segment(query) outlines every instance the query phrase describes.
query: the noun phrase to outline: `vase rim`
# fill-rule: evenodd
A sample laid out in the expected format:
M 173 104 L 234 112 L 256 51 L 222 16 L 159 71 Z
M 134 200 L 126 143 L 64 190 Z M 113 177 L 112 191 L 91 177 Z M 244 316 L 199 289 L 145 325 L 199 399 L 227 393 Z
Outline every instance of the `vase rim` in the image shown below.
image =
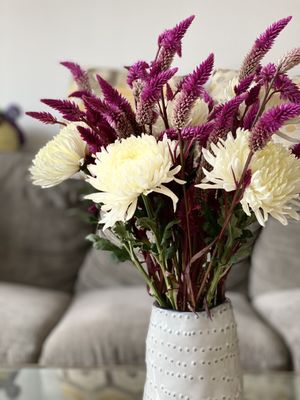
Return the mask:
M 182 311 L 171 309 L 164 308 L 158 305 L 157 302 L 154 302 L 152 306 L 153 309 L 168 312 L 177 313 L 183 315 L 199 314 L 203 314 L 203 313 L 207 314 L 207 312 L 206 310 L 198 311 Z M 226 297 L 224 302 L 214 307 L 209 309 L 210 313 L 211 311 L 215 311 L 222 307 L 226 307 L 226 309 L 231 307 L 231 301 L 230 299 Z

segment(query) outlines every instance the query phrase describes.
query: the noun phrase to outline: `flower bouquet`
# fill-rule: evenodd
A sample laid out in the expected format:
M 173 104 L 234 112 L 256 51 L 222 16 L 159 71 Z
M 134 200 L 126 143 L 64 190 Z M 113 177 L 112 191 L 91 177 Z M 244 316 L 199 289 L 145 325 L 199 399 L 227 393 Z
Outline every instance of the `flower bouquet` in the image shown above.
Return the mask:
M 263 226 L 271 215 L 285 225 L 289 218 L 299 219 L 296 208 L 300 205 L 300 144 L 291 142 L 279 129 L 300 116 L 300 89 L 286 73 L 300 62 L 300 49 L 291 50 L 278 62 L 262 66 L 261 61 L 291 18 L 285 18 L 271 25 L 258 38 L 244 60 L 238 74 L 226 90 L 226 100 L 220 103 L 210 95 L 207 86 L 214 64 L 214 55 L 210 55 L 187 76 L 180 77 L 171 65 L 176 55 L 181 56 L 183 37 L 193 20 L 193 15 L 159 35 L 157 52 L 153 62 L 139 61 L 128 68 L 127 82 L 132 91 L 132 103 L 100 76 L 96 76 L 101 92 L 100 97 L 93 91 L 87 73 L 78 65 L 69 61 L 61 63 L 71 71 L 78 88 L 65 100 L 43 99 L 43 103 L 62 114 L 62 120 L 47 112 L 31 112 L 27 114 L 47 124 L 59 124 L 63 128 L 35 157 L 31 171 L 33 183 L 46 188 L 58 184 L 79 172 L 93 190 L 85 197 L 92 201 L 97 220 L 97 232 L 89 237 L 97 248 L 113 251 L 120 260 L 131 260 L 133 265 L 143 276 L 154 302 L 147 342 L 147 378 L 144 399 L 185 399 L 220 398 L 224 399 L 241 398 L 241 380 L 235 324 L 230 303 L 225 296 L 225 282 L 233 264 L 250 254 L 253 235 L 252 226 L 256 221 Z

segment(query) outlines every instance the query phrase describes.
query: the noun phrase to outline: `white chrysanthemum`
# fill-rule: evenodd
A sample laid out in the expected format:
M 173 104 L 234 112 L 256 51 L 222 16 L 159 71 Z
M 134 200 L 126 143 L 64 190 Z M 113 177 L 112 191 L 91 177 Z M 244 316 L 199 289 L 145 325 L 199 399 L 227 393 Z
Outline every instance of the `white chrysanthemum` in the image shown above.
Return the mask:
M 92 200 L 96 203 L 103 203 L 101 209 L 105 212 L 100 222 L 104 224 L 104 229 L 111 227 L 118 221 L 124 221 L 132 218 L 136 210 L 138 197 L 142 194 L 147 195 L 152 192 L 160 193 L 170 197 L 173 202 L 174 210 L 175 210 L 178 199 L 174 193 L 168 188 L 164 184 L 174 180 L 179 183 L 184 183 L 174 177 L 180 170 L 182 166 L 173 167 L 172 157 L 170 151 L 175 152 L 176 142 L 165 138 L 161 141 L 157 141 L 153 136 L 143 134 L 141 137 L 130 136 L 129 138 L 119 140 L 108 146 L 100 152 L 96 154 L 95 164 L 88 165 L 88 168 L 92 176 L 87 178 L 88 182 L 100 192 L 91 194 L 85 197 Z
M 82 140 L 76 127 L 79 125 L 84 125 L 81 123 L 70 123 L 65 127 L 37 153 L 33 161 L 30 171 L 33 180 L 33 184 L 41 186 L 45 188 L 54 186 L 69 178 L 79 171 L 80 167 L 80 164 L 86 153 L 86 143 Z
M 209 111 L 207 103 L 201 99 L 197 99 L 191 110 L 190 116 L 186 126 L 196 126 L 206 122 L 208 117 Z M 166 129 L 163 120 L 160 115 L 157 120 L 153 126 L 153 132 L 155 136 L 157 136 Z M 171 129 L 173 126 L 172 121 L 172 117 L 174 106 L 174 101 L 169 101 L 167 108 L 167 114 L 170 127 Z
M 231 133 L 228 134 L 226 140 L 220 139 L 217 144 L 212 143 L 210 151 L 204 148 L 202 150 L 205 159 L 213 168 L 211 172 L 204 169 L 205 177 L 202 184 L 196 186 L 206 189 L 209 188 L 220 188 L 229 191 L 235 190 L 236 186 L 235 178 L 238 180 L 242 173 L 249 153 L 250 151 L 248 141 L 248 135 L 246 131 L 238 129 L 236 140 Z
M 245 190 L 241 203 L 246 214 L 250 216 L 250 209 L 254 212 L 260 225 L 264 225 L 268 218 L 268 214 L 272 216 L 283 224 L 287 224 L 287 216 L 298 220 L 299 216 L 295 210 L 295 206 L 299 206 L 300 180 L 300 159 L 298 159 L 286 148 L 282 145 L 269 142 L 265 148 L 255 153 L 249 166 L 252 175 L 250 183 Z M 226 140 L 220 140 L 217 145 L 213 145 L 210 151 L 203 149 L 203 154 L 207 162 L 213 167 L 212 171 L 203 170 L 206 176 L 201 184 L 196 186 L 203 189 L 210 188 L 219 188 L 229 191 L 235 190 L 236 186 L 236 181 L 240 179 L 245 163 L 250 151 L 248 144 L 249 132 L 238 130 L 235 140 L 230 132 Z

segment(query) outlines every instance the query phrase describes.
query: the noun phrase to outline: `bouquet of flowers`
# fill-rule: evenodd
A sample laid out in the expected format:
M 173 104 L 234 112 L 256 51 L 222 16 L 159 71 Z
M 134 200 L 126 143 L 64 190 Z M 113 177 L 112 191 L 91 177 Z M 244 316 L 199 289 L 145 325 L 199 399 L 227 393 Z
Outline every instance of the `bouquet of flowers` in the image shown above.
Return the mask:
M 212 53 L 186 77 L 176 76 L 178 69 L 170 66 L 176 55 L 182 56 L 182 40 L 195 16 L 191 16 L 159 35 L 157 52 L 153 62 L 139 61 L 128 68 L 127 83 L 132 90 L 134 105 L 100 76 L 96 76 L 101 92 L 100 97 L 92 90 L 87 73 L 77 64 L 70 62 L 62 63 L 72 74 L 78 88 L 65 100 L 45 99 L 41 101 L 60 113 L 62 120 L 47 112 L 28 112 L 27 114 L 47 124 L 58 124 L 62 126 L 60 131 L 35 157 L 31 171 L 34 184 L 47 188 L 60 183 L 79 172 L 92 188 L 92 193 L 85 197 L 93 201 L 98 224 L 96 234 L 90 236 L 96 247 L 113 251 L 120 260 L 130 259 L 135 267 L 144 277 L 150 294 L 160 307 L 182 311 L 195 311 L 208 310 L 225 301 L 225 281 L 233 264 L 250 253 L 252 233 L 251 226 L 256 221 L 263 226 L 270 215 L 285 225 L 289 218 L 300 219 L 296 209 L 300 204 L 300 144 L 294 143 L 280 131 L 282 126 L 300 117 L 300 90 L 287 73 L 300 62 L 300 48 L 292 49 L 276 63 L 261 64 L 262 59 L 271 48 L 276 38 L 289 22 L 291 17 L 282 19 L 268 27 L 257 39 L 244 60 L 237 76 L 226 89 L 226 100 L 220 103 L 210 95 L 206 86 L 214 66 L 214 57 Z M 273 140 L 280 135 L 284 140 Z

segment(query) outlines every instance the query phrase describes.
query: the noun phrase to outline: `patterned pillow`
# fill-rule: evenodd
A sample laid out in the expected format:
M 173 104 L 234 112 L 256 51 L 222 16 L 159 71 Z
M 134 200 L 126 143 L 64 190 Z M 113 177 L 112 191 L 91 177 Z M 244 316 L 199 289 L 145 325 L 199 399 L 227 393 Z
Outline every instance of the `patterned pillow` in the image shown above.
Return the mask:
M 9 152 L 18 150 L 24 142 L 24 137 L 22 132 L 16 123 L 16 120 L 20 113 L 18 108 L 15 106 L 11 106 L 4 112 L 0 112 L 0 152 Z

